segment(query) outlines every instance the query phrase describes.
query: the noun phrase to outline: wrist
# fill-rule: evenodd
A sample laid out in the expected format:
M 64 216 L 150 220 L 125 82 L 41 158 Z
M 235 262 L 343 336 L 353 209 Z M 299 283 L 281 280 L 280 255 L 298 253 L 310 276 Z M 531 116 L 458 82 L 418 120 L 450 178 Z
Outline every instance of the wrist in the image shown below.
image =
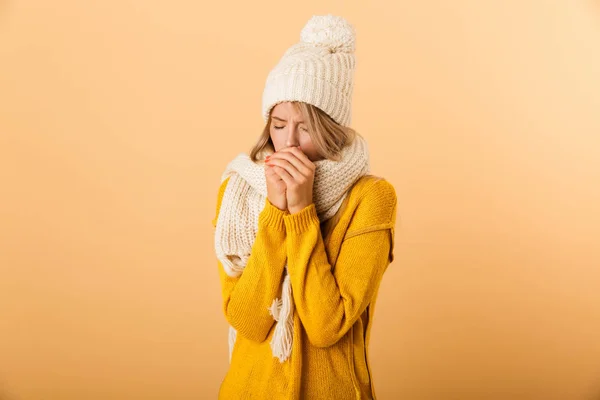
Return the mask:
M 316 206 L 313 202 L 299 210 L 293 214 L 291 211 L 295 209 L 293 207 L 290 211 L 290 214 L 283 216 L 286 231 L 289 234 L 301 234 L 314 226 L 319 227 L 320 221 L 316 210 Z
M 265 205 L 260 214 L 259 215 L 259 225 L 266 224 L 264 225 L 269 226 L 275 228 L 279 230 L 285 230 L 285 226 L 283 221 L 283 217 L 290 214 L 287 210 L 282 210 L 277 207 L 270 202 L 267 197 L 265 201 Z
M 291 214 L 296 214 L 300 212 L 312 204 L 315 204 L 313 203 L 307 203 L 309 204 L 299 205 L 293 206 L 288 208 L 288 212 Z

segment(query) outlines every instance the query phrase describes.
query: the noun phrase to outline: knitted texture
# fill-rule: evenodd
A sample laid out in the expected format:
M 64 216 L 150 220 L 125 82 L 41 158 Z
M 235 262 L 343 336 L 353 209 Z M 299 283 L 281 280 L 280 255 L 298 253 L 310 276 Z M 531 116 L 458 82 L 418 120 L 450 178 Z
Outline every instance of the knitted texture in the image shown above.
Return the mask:
M 264 88 L 262 102 L 262 113 L 264 121 L 267 122 L 271 109 L 277 104 L 284 101 L 301 101 L 315 106 L 326 112 L 334 120 L 342 126 L 350 126 L 352 110 L 352 96 L 354 84 L 355 61 L 355 44 L 356 38 L 355 29 L 344 17 L 328 15 L 314 15 L 301 30 L 300 41 L 287 49 L 277 64 L 269 73 Z
M 259 216 L 266 204 L 267 189 L 264 163 L 254 163 L 246 153 L 240 153 L 227 165 L 221 177 L 221 183 L 230 177 L 224 194 L 217 221 L 214 242 L 215 253 L 229 276 L 236 277 L 241 275 L 249 261 L 259 228 Z M 361 177 L 369 173 L 369 158 L 367 142 L 363 137 L 357 134 L 352 142 L 342 149 L 340 162 L 327 159 L 313 161 L 316 167 L 313 185 L 313 203 L 320 222 L 326 221 L 336 213 L 352 185 Z M 293 340 L 293 321 L 294 305 L 289 275 L 285 274 L 280 299 L 274 298 L 268 309 L 270 314 L 277 322 L 271 344 L 273 355 L 283 362 L 291 355 Z M 230 362 L 237 335 L 235 328 L 230 325 L 229 332 Z
M 291 214 L 277 208 L 267 200 L 259 216 L 257 236 L 250 257 L 242 275 L 235 277 L 228 275 L 223 264 L 217 259 L 223 302 L 222 310 L 227 320 L 238 332 L 229 368 L 219 390 L 218 398 L 222 400 L 274 399 L 332 399 L 341 400 L 376 399 L 374 378 L 369 362 L 370 333 L 376 311 L 377 294 L 384 272 L 393 260 L 394 228 L 396 213 L 396 196 L 393 186 L 385 180 L 368 175 L 358 179 L 346 195 L 346 203 L 333 229 L 324 238 L 314 203 L 299 212 Z M 295 305 L 293 347 L 290 359 L 283 364 L 273 357 L 270 341 L 275 334 L 274 320 L 267 310 L 280 290 L 284 267 L 288 270 Z M 222 182 L 218 192 L 215 217 L 212 225 L 216 227 L 222 204 L 231 177 Z

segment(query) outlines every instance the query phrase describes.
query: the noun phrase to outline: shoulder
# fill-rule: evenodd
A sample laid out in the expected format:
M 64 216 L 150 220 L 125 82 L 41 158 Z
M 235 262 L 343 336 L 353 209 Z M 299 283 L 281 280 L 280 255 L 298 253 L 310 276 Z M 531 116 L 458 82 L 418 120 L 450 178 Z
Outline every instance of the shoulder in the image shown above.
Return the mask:
M 394 186 L 387 180 L 383 177 L 374 175 L 365 175 L 358 180 L 353 189 L 356 191 L 356 197 L 358 205 L 362 204 L 364 207 L 368 205 L 376 206 L 389 209 L 395 207 L 397 203 L 397 196 Z
M 366 181 L 364 189 L 365 195 L 369 195 L 373 196 L 374 194 L 380 196 L 396 200 L 396 194 L 394 186 L 388 180 L 383 177 L 374 175 L 368 175 Z
M 230 179 L 230 176 L 221 182 L 221 183 L 218 190 L 218 196 L 219 200 L 221 200 L 226 188 L 228 183 Z
M 371 230 L 380 229 L 393 228 L 396 221 L 397 197 L 396 191 L 394 187 L 389 181 L 382 177 L 373 175 L 367 175 L 360 178 L 352 189 L 352 194 L 354 206 L 352 215 L 348 230 L 348 234 L 355 234 Z
M 217 219 L 219 212 L 224 193 L 227 186 L 228 180 L 229 182 L 230 177 L 228 177 L 220 184 L 217 195 L 216 208 L 215 215 L 212 221 L 213 226 L 216 226 Z

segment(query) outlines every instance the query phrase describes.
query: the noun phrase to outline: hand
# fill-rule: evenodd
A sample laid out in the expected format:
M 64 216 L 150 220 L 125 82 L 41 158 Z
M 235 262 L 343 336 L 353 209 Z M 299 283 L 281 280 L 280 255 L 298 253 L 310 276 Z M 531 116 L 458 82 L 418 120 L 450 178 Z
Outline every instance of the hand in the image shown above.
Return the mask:
M 266 163 L 271 166 L 276 174 L 282 179 L 286 186 L 286 191 L 287 207 L 290 213 L 295 213 L 300 211 L 304 208 L 313 203 L 313 189 L 315 166 L 299 147 L 287 147 L 272 154 Z
M 265 173 L 267 188 L 267 197 L 270 203 L 282 211 L 287 211 L 286 184 L 278 174 L 274 171 L 274 167 L 269 165 L 265 165 Z

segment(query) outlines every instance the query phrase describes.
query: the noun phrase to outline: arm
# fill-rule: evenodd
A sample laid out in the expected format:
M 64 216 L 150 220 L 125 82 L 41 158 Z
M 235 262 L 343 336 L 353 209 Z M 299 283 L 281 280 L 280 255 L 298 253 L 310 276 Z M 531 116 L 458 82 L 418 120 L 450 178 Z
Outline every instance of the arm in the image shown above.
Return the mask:
M 284 216 L 287 234 L 287 248 L 288 266 L 296 309 L 312 344 L 318 347 L 328 347 L 340 340 L 353 325 L 367 307 L 379 285 L 385 270 L 393 258 L 393 242 L 396 202 L 395 194 L 392 187 L 387 183 L 381 184 L 387 187 L 384 191 L 374 195 L 367 194 L 358 206 L 343 241 L 333 272 L 326 253 L 320 229 L 320 225 L 314 202 L 299 212 Z
M 268 309 L 278 294 L 286 259 L 285 246 L 285 227 L 283 221 L 283 217 L 287 212 L 278 209 L 266 199 L 264 208 L 259 216 L 257 236 L 253 245 L 251 254 L 243 272 L 239 277 L 234 278 L 227 275 L 221 262 L 217 260 L 222 290 L 223 302 L 223 311 L 227 320 L 240 334 L 249 339 L 259 342 L 265 341 L 272 326 L 275 322 Z

